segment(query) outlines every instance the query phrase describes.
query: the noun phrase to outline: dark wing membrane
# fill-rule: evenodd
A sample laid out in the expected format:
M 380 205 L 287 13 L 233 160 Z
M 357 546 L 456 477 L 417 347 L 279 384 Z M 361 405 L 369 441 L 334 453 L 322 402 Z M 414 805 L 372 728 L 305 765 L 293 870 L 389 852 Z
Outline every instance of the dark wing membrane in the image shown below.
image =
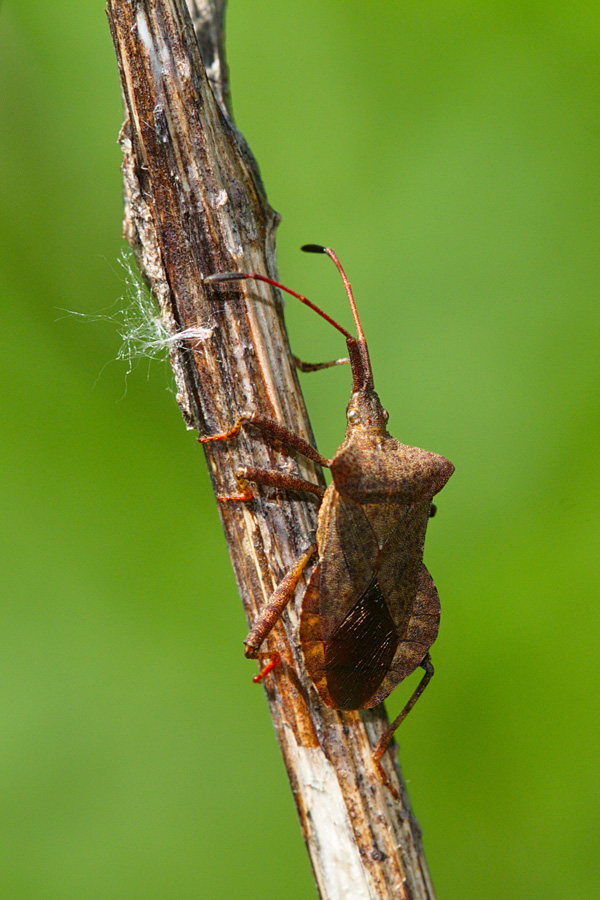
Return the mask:
M 361 708 L 373 695 L 388 671 L 398 643 L 398 636 L 377 579 L 374 575 L 368 587 L 345 618 L 325 643 L 325 667 L 327 683 L 333 702 L 337 708 L 350 710 Z

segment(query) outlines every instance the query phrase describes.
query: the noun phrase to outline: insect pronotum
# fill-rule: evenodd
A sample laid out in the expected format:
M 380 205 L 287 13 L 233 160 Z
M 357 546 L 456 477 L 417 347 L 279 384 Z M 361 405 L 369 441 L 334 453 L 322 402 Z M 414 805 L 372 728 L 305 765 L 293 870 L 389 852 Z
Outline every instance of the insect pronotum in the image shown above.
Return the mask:
M 347 407 L 347 429 L 345 439 L 331 460 L 324 458 L 307 441 L 276 422 L 252 412 L 243 413 L 228 431 L 199 439 L 203 443 L 234 438 L 245 424 L 331 470 L 332 482 L 327 489 L 288 473 L 246 467 L 237 473 L 241 493 L 218 499 L 250 501 L 253 496 L 248 482 L 313 493 L 321 498 L 316 538 L 287 573 L 263 609 L 245 641 L 245 653 L 248 658 L 269 660 L 254 681 L 262 680 L 280 661 L 278 652 L 264 653 L 259 649 L 290 600 L 306 566 L 317 556 L 302 602 L 299 637 L 306 669 L 325 705 L 342 710 L 368 709 L 382 702 L 399 683 L 420 666 L 425 675 L 402 710 L 385 731 L 372 753 L 379 778 L 397 795 L 380 763 L 393 735 L 424 690 L 434 671 L 428 651 L 438 634 L 440 607 L 436 586 L 423 563 L 423 547 L 428 520 L 435 510 L 431 500 L 453 473 L 455 467 L 442 456 L 400 443 L 387 432 L 388 415 L 375 392 L 369 353 L 349 281 L 334 251 L 319 245 L 305 245 L 302 250 L 327 254 L 333 260 L 344 282 L 356 326 L 356 338 L 305 297 L 260 274 L 226 273 L 211 275 L 204 280 L 210 284 L 248 279 L 266 282 L 296 297 L 333 325 L 346 338 L 353 381 L 352 395 Z

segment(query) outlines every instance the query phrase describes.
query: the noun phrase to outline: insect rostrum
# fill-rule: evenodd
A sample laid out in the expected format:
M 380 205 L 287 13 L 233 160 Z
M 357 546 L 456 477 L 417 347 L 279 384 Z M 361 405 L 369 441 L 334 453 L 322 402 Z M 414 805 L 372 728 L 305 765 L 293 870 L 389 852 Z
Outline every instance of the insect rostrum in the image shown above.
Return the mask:
M 331 469 L 332 483 L 325 489 L 283 472 L 247 468 L 238 472 L 241 494 L 219 499 L 247 501 L 253 499 L 248 481 L 322 495 L 316 539 L 281 582 L 256 621 L 245 642 L 247 657 L 271 660 L 256 679 L 264 677 L 279 661 L 278 653 L 260 653 L 260 647 L 291 598 L 305 566 L 317 556 L 302 602 L 299 637 L 306 668 L 323 702 L 334 709 L 353 710 L 371 707 L 383 701 L 403 679 L 421 665 L 426 672 L 406 706 L 385 732 L 372 754 L 381 780 L 394 792 L 380 762 L 396 728 L 413 706 L 434 672 L 428 652 L 437 635 L 440 615 L 438 592 L 423 562 L 423 546 L 433 498 L 455 470 L 452 464 L 440 455 L 402 444 L 387 432 L 388 416 L 375 392 L 369 354 L 349 282 L 333 250 L 310 244 L 302 249 L 326 254 L 334 261 L 344 281 L 357 329 L 356 338 L 304 297 L 262 275 L 229 272 L 207 277 L 207 283 L 253 279 L 270 283 L 297 297 L 343 333 L 347 341 L 354 388 L 347 408 L 347 435 L 332 460 L 325 459 L 308 442 L 275 422 L 250 412 L 240 416 L 230 431 L 199 439 L 203 442 L 233 438 L 245 423 Z

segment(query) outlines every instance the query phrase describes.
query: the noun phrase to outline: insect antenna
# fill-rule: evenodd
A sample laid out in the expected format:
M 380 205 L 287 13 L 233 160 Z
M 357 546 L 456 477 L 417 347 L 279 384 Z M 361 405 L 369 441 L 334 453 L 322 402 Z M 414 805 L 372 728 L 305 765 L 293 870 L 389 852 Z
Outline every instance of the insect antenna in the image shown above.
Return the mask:
M 210 284 L 248 280 L 254 280 L 263 282 L 273 286 L 293 296 L 310 308 L 340 332 L 346 339 L 353 378 L 353 391 L 371 390 L 373 386 L 373 377 L 367 345 L 358 314 L 350 283 L 341 264 L 333 250 L 316 244 L 306 244 L 301 249 L 306 252 L 323 253 L 329 256 L 336 266 L 342 278 L 350 304 L 357 331 L 356 338 L 323 310 L 305 297 L 282 284 L 266 276 L 256 273 L 245 273 L 229 272 L 213 274 L 204 278 L 204 282 Z
M 348 349 L 353 376 L 353 391 L 373 390 L 373 376 L 367 344 L 358 313 L 351 286 L 346 274 L 335 252 L 330 248 L 315 244 L 307 244 L 300 248 L 305 252 L 326 254 L 334 263 L 342 278 L 349 301 L 355 323 L 358 338 L 350 340 L 347 336 Z
M 256 273 L 246 273 L 226 272 L 211 275 L 204 278 L 204 282 L 209 284 L 247 280 L 254 280 L 263 282 L 273 286 L 295 297 L 314 311 L 345 336 L 347 341 L 352 341 L 356 342 L 352 335 L 331 317 L 307 298 L 282 284 L 266 276 Z

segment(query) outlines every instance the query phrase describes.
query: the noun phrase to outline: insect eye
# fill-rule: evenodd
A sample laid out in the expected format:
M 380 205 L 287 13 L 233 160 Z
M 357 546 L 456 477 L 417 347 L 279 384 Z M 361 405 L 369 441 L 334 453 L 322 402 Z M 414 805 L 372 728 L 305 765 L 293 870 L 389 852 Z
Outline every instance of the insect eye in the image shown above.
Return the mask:
M 349 424 L 354 425 L 360 423 L 360 415 L 357 409 L 352 408 L 347 411 L 347 420 Z
M 387 410 L 383 410 L 383 414 L 382 412 L 384 422 L 387 423 L 389 419 L 389 413 Z

